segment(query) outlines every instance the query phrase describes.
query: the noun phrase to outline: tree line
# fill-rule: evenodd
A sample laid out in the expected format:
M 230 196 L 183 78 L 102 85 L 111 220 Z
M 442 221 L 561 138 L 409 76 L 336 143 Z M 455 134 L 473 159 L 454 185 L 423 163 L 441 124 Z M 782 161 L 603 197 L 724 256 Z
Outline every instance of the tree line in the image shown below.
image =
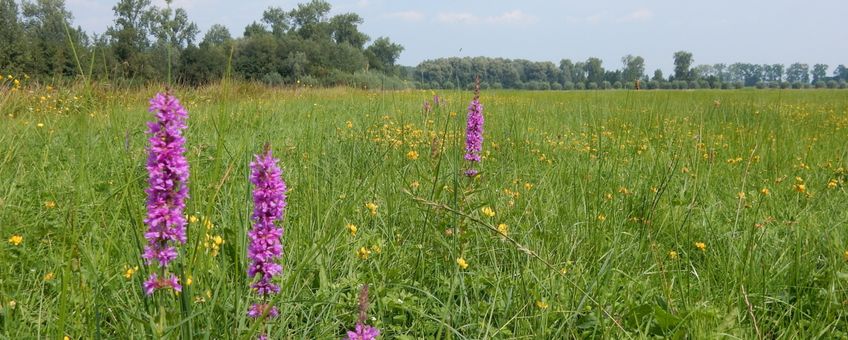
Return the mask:
M 786 67 L 781 64 L 767 64 L 763 65 L 746 63 L 693 65 L 693 56 L 691 52 L 680 51 L 673 54 L 674 73 L 666 77 L 659 68 L 649 76 L 645 71 L 644 57 L 629 55 L 622 57 L 619 69 L 605 68 L 601 59 L 592 57 L 584 61 L 561 60 L 558 66 L 550 61 L 536 62 L 525 60 L 481 57 L 445 58 L 424 61 L 416 67 L 403 70 L 407 77 L 413 79 L 425 88 L 466 88 L 473 84 L 475 77 L 479 74 L 482 88 L 498 88 L 544 90 L 604 89 L 630 89 L 638 86 L 644 89 L 692 89 L 705 88 L 726 89 L 747 87 L 768 88 L 845 88 L 848 81 L 848 69 L 843 65 L 838 65 L 829 77 L 827 64 L 814 64 L 811 70 L 808 64 L 794 63 Z
M 640 88 L 652 89 L 736 88 L 747 87 L 770 88 L 845 88 L 848 81 L 848 68 L 838 64 L 828 76 L 829 65 L 796 63 L 790 65 L 737 63 L 694 65 L 693 53 L 680 51 L 673 54 L 674 72 L 666 77 L 659 69 L 647 75 L 644 57 L 631 55 L 622 56 L 618 67 L 606 67 L 602 59 L 593 57 L 583 61 L 563 59 L 559 63 L 485 57 L 443 58 L 425 61 L 416 66 L 397 66 L 396 62 L 404 48 L 385 37 L 373 39 L 359 30 L 364 19 L 354 12 L 330 16 L 331 5 L 323 0 L 311 0 L 287 10 L 277 7 L 269 7 L 258 20 L 248 25 L 240 37 L 236 37 L 223 25 L 212 25 L 203 35 L 184 9 L 171 7 L 171 0 L 163 8 L 152 5 L 151 0 L 119 0 L 113 8 L 114 18 L 104 33 L 87 33 L 79 27 L 72 27 L 73 15 L 66 9 L 64 0 L 22 0 L 0 0 L 0 74 L 21 73 L 44 81 L 82 76 L 109 82 L 136 83 L 154 81 L 200 85 L 217 81 L 225 77 L 261 82 L 271 85 L 302 84 L 321 86 L 342 85 L 449 89 L 470 87 L 479 74 L 482 88 L 549 90 Z
M 400 69 L 394 64 L 404 48 L 385 37 L 373 39 L 358 29 L 364 20 L 356 13 L 346 13 L 330 16 L 331 4 L 322 0 L 312 0 L 287 10 L 277 7 L 269 7 L 259 19 L 246 27 L 241 37 L 234 37 L 224 25 L 213 25 L 202 35 L 183 8 L 173 8 L 168 0 L 165 7 L 153 6 L 150 0 L 121 0 L 113 7 L 114 17 L 106 31 L 100 34 L 84 32 L 80 27 L 72 27 L 73 15 L 67 10 L 64 0 L 24 0 L 19 4 L 13 0 L 0 0 L 0 74 L 21 73 L 33 78 L 45 80 L 83 76 L 109 81 L 135 82 L 160 81 L 198 85 L 216 81 L 226 76 L 276 85 L 288 83 L 301 83 L 313 85 L 338 85 L 375 77 L 372 73 L 391 76 L 397 75 Z

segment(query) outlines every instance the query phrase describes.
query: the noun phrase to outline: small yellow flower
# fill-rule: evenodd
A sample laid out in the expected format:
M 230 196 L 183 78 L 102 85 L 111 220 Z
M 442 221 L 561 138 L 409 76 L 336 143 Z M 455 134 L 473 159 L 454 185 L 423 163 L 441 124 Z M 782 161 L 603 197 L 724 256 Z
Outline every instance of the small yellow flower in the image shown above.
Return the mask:
M 356 225 L 349 223 L 348 222 L 345 226 L 351 235 L 351 236 L 355 237 L 358 229 Z
M 406 157 L 410 160 L 416 160 L 420 157 L 419 156 L 418 152 L 414 150 L 410 150 L 406 155 Z
M 49 209 L 55 208 L 56 206 L 56 205 L 55 201 L 49 200 L 44 202 L 44 206 Z
M 365 207 L 369 210 L 371 215 L 374 216 L 378 215 L 377 214 L 378 205 L 372 202 L 368 202 L 370 203 L 366 203 Z
M 192 285 L 193 281 L 191 276 L 190 275 L 187 279 L 186 277 L 186 285 L 188 285 L 188 286 Z
M 419 188 L 420 184 L 418 181 L 415 181 L 411 182 L 410 186 L 413 191 L 417 190 Z
M 846 250 L 843 254 L 844 260 L 847 261 L 848 261 L 848 250 Z
M 488 207 L 483 207 L 481 210 L 483 214 L 484 215 L 488 217 L 492 217 L 496 216 L 495 211 Z
M 533 184 L 528 182 L 527 181 L 524 185 L 525 190 L 529 190 L 528 191 L 532 189 L 533 188 Z
M 537 307 L 538 308 L 543 310 L 548 308 L 550 306 L 545 301 L 541 300 L 537 300 L 535 304 Z
M 350 122 L 349 119 L 346 123 L 346 127 L 349 129 L 353 128 L 353 124 L 351 120 Z
M 18 246 L 22 243 L 23 239 L 23 237 L 17 234 L 12 236 L 8 239 L 8 242 L 14 246 Z
M 49 272 L 43 276 L 43 280 L 46 281 L 52 281 L 55 277 L 54 273 L 53 272 Z
M 455 117 L 457 116 L 457 112 L 450 112 L 450 117 Z
M 461 257 L 457 259 L 456 262 L 459 267 L 464 270 L 468 268 L 468 264 L 464 258 Z
M 367 260 L 371 252 L 368 248 L 365 247 L 361 247 L 357 252 L 356 254 L 359 258 L 363 260 Z
M 668 257 L 672 260 L 674 260 L 678 258 L 679 254 L 674 250 L 670 250 L 668 253 Z
M 508 225 L 507 225 L 503 223 L 499 223 L 497 227 L 498 232 L 503 236 L 507 236 L 509 230 Z
M 381 246 L 376 244 L 374 245 L 372 245 L 371 250 L 372 252 L 377 254 L 381 254 L 382 250 Z
M 740 191 L 740 192 L 737 193 L 737 196 L 739 200 L 743 200 L 747 197 L 746 196 L 745 192 Z
M 189 223 L 196 223 L 198 221 L 198 217 L 194 215 L 191 215 L 188 217 Z
M 597 220 L 601 222 L 604 222 L 606 220 L 606 216 L 602 213 L 601 213 L 597 216 Z
M 697 249 L 703 252 L 706 251 L 706 244 L 702 242 L 697 242 L 694 244 Z
M 829 189 L 833 189 L 837 187 L 838 185 L 838 183 L 836 179 L 832 179 L 828 182 L 827 186 Z
M 206 218 L 204 218 L 203 221 L 204 226 L 207 230 L 211 230 L 214 226 L 210 219 Z
M 770 194 L 770 190 L 767 188 L 762 188 L 760 191 L 762 195 L 767 196 L 771 195 Z
M 44 126 L 44 124 L 42 123 L 38 123 L 35 125 L 39 128 L 43 128 Z
M 689 173 L 689 171 L 690 171 L 688 167 L 683 167 L 681 171 L 681 172 L 685 174 Z
M 801 183 L 797 184 L 796 184 L 793 186 L 794 190 L 798 192 L 799 193 L 804 193 L 806 192 L 806 188 L 805 184 Z
M 15 308 L 17 304 L 15 300 L 10 300 L 8 303 L 9 308 L 11 309 L 15 309 Z
M 132 278 L 134 274 L 138 271 L 138 267 L 136 266 L 134 267 L 128 267 L 123 274 L 124 277 L 128 280 Z
M 70 337 L 66 335 L 66 336 L 63 337 L 63 340 L 71 340 L 71 338 Z

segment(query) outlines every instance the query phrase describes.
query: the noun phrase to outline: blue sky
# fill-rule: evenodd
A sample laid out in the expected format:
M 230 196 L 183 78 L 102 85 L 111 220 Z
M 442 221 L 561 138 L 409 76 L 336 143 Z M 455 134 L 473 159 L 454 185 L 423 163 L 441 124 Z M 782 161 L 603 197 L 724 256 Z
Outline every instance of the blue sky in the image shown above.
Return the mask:
M 681 0 L 510 1 L 462 0 L 401 1 L 393 0 L 332 0 L 333 13 L 357 12 L 366 20 L 360 29 L 373 38 L 386 35 L 406 48 L 399 60 L 399 64 L 416 65 L 422 60 L 451 56 L 485 56 L 552 61 L 556 63 L 561 59 L 583 60 L 593 56 L 602 58 L 606 68 L 620 68 L 620 58 L 627 54 L 641 55 L 646 59 L 647 73 L 659 67 L 668 73 L 672 68 L 672 53 L 680 49 L 694 53 L 695 64 L 724 62 L 779 63 L 788 64 L 798 61 L 812 64 L 822 62 L 830 65 L 829 74 L 839 64 L 848 64 L 848 32 L 845 28 L 848 0 L 717 0 L 703 1 Z M 299 1 L 241 0 L 174 0 L 174 6 L 185 8 L 203 32 L 215 22 L 226 25 L 234 36 L 241 36 L 246 25 L 261 18 L 262 12 L 270 6 L 292 9 Z M 89 32 L 101 33 L 112 23 L 115 0 L 65 0 L 75 17 L 75 23 Z M 165 0 L 152 0 L 159 5 Z

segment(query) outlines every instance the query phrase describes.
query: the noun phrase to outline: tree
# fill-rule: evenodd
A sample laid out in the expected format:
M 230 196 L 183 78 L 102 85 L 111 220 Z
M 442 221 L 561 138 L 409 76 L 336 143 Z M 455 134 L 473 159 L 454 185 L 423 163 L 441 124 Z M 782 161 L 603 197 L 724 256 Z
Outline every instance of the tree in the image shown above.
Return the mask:
M 602 60 L 598 58 L 592 57 L 586 60 L 586 64 L 587 80 L 597 84 L 601 84 L 604 80 L 604 69 L 602 65 Z
M 329 22 L 331 30 L 331 34 L 333 41 L 337 44 L 342 44 L 346 43 L 355 48 L 361 50 L 365 44 L 370 38 L 365 34 L 358 31 L 358 25 L 361 25 L 364 21 L 358 14 L 352 13 L 346 13 L 332 17 Z
M 848 69 L 845 65 L 841 64 L 835 68 L 833 75 L 837 80 L 848 81 Z
M 67 11 L 63 0 L 38 0 L 34 2 L 26 1 L 22 2 L 24 35 L 28 45 L 27 49 L 31 63 L 28 73 L 52 76 L 68 76 L 76 74 L 78 70 L 74 54 L 74 48 L 82 54 L 83 50 L 82 42 L 86 39 L 81 29 L 71 29 L 70 24 L 73 15 Z
M 798 63 L 794 63 L 789 66 L 786 72 L 787 77 L 787 81 L 791 83 L 804 83 L 809 84 L 809 66 L 806 64 Z
M 150 46 L 149 34 L 151 14 L 150 0 L 121 0 L 113 8 L 115 15 L 113 26 L 107 27 L 106 36 L 110 38 L 112 52 L 121 69 L 125 72 L 124 77 L 135 77 L 141 75 L 145 67 L 149 62 L 145 52 Z
M 654 72 L 654 74 L 651 80 L 654 81 L 661 82 L 665 81 L 662 70 L 660 69 L 656 69 Z
M 9 0 L 0 0 L 0 46 L 4 47 L 0 49 L 0 70 L 10 71 L 15 70 L 20 70 L 23 66 L 25 53 L 25 49 L 22 23 L 19 19 L 18 14 L 18 8 L 15 1 Z
M 628 82 L 632 82 L 643 77 L 645 69 L 644 62 L 644 58 L 637 56 L 627 55 L 622 58 L 622 62 L 624 67 L 622 73 L 622 77 L 624 81 Z
M 561 82 L 564 86 L 567 83 L 573 83 L 573 72 L 574 66 L 573 62 L 569 59 L 562 59 L 559 66 L 560 70 L 561 78 Z
M 392 42 L 387 37 L 380 37 L 373 42 L 366 50 L 366 55 L 368 59 L 370 67 L 374 68 L 378 70 L 392 74 L 396 72 L 394 65 L 404 48 L 400 45 Z
M 674 69 L 674 76 L 675 80 L 684 80 L 686 81 L 691 80 L 690 67 L 693 61 L 693 57 L 692 53 L 684 51 L 678 51 L 673 54 L 675 68 Z
M 812 73 L 812 82 L 815 83 L 826 80 L 828 65 L 824 64 L 816 64 L 813 66 Z

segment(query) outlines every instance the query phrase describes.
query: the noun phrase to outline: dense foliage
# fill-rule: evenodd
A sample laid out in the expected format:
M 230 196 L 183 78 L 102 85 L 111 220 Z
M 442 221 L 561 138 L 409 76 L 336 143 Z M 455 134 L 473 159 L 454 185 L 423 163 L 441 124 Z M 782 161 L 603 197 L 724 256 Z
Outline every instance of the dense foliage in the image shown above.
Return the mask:
M 199 85 L 230 77 L 272 85 L 297 84 L 320 86 L 346 85 L 358 87 L 402 88 L 411 87 L 441 89 L 470 88 L 476 76 L 481 76 L 483 88 L 501 88 L 543 90 L 606 89 L 634 88 L 651 89 L 695 89 L 699 88 L 730 89 L 746 87 L 771 88 L 845 88 L 848 77 L 846 65 L 838 65 L 828 77 L 829 65 L 796 63 L 790 65 L 737 63 L 730 64 L 694 65 L 693 53 L 680 51 L 673 54 L 674 73 L 665 78 L 660 69 L 646 75 L 644 57 L 630 55 L 624 56 L 618 69 L 605 66 L 603 60 L 593 57 L 583 61 L 561 60 L 558 65 L 549 61 L 539 62 L 486 57 L 444 58 L 425 61 L 416 66 L 397 66 L 396 62 L 404 48 L 385 37 L 373 39 L 358 29 L 364 19 L 354 12 L 330 16 L 331 5 L 323 0 L 312 0 L 287 10 L 277 7 L 269 7 L 259 19 L 247 26 L 241 36 L 235 36 L 223 25 L 212 25 L 203 36 L 183 8 L 155 7 L 150 0 L 121 0 L 114 6 L 114 21 L 103 34 L 91 34 L 72 26 L 73 16 L 65 7 L 65 0 L 23 0 L 20 6 L 13 0 L 0 0 L 0 72 L 26 75 L 43 80 L 77 77 L 88 77 L 109 82 L 140 83 L 151 81 Z

